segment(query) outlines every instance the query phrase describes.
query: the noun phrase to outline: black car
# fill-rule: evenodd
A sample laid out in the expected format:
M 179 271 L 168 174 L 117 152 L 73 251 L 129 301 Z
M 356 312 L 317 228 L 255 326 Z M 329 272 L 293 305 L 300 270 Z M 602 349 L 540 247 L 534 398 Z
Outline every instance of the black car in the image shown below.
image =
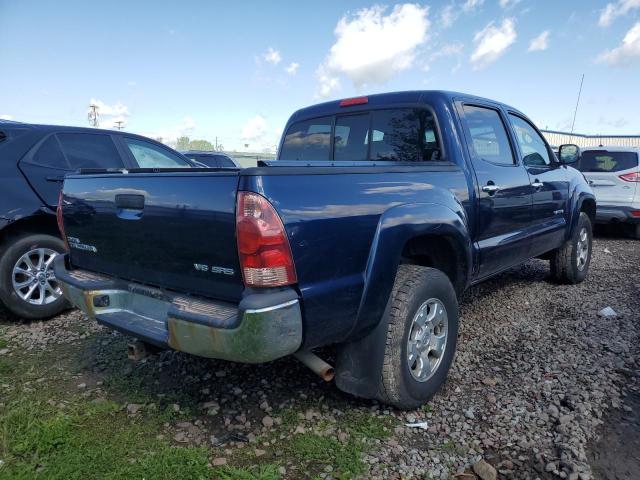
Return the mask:
M 224 153 L 219 152 L 205 151 L 190 150 L 182 153 L 190 159 L 209 168 L 242 168 L 239 163 Z
M 21 317 L 31 319 L 45 318 L 59 313 L 67 305 L 51 268 L 54 257 L 66 249 L 57 229 L 55 211 L 65 174 L 81 169 L 100 168 L 172 168 L 194 167 L 193 163 L 179 153 L 160 143 L 141 136 L 123 132 L 86 128 L 29 124 L 5 121 L 0 121 L 0 240 L 0 300 L 10 311 Z

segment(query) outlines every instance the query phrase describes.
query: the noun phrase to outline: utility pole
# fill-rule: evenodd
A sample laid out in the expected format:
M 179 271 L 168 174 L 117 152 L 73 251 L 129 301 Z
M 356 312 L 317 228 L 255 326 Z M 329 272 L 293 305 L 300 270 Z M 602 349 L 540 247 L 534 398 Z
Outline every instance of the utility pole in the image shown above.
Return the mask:
M 113 126 L 119 130 L 122 130 L 123 126 L 123 120 L 118 120 L 114 122 L 116 124 Z
M 99 125 L 99 108 L 96 104 L 91 104 L 89 107 L 88 118 L 89 124 L 93 127 L 98 127 Z

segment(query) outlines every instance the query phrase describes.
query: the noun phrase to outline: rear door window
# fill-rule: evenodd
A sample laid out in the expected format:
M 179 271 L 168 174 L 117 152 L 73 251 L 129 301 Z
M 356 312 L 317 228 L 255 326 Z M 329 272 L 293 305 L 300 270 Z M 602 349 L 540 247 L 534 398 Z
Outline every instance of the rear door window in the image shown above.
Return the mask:
M 583 172 L 615 172 L 638 168 L 638 155 L 633 152 L 610 152 L 605 150 L 599 151 L 592 150 L 582 152 L 581 157 L 577 165 L 578 169 Z
M 67 133 L 57 133 L 60 144 L 69 164 L 70 170 L 75 170 L 85 168 L 122 168 L 124 165 L 112 139 L 109 135 L 97 134 Z
M 138 164 L 140 168 L 190 168 L 192 165 L 176 154 L 167 149 L 149 142 L 138 139 L 128 137 L 124 137 L 124 141 Z
M 500 165 L 515 165 L 514 157 L 504 124 L 498 111 L 490 108 L 470 105 L 463 105 L 465 126 L 471 139 L 471 145 L 476 156 L 481 159 Z
M 69 166 L 63 154 L 58 141 L 55 135 L 50 135 L 41 145 L 30 160 L 27 161 L 45 167 L 64 170 L 69 170 Z
M 321 117 L 292 124 L 287 131 L 281 150 L 279 158 L 283 160 L 325 161 L 330 159 L 331 134 L 333 119 L 332 117 Z

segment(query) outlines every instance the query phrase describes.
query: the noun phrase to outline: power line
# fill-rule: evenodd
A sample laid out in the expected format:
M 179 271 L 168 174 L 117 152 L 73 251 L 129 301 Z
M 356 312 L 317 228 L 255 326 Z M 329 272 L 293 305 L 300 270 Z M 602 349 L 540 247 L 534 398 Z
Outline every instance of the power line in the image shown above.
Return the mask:
M 116 124 L 113 126 L 119 130 L 122 130 L 124 128 L 123 123 L 124 123 L 123 120 L 118 120 L 114 122 Z

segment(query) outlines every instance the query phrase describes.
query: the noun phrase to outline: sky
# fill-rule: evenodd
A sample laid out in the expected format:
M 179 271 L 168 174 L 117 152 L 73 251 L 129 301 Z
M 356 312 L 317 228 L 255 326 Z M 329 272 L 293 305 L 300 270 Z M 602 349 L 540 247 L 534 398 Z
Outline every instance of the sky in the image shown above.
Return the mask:
M 172 1 L 102 2 L 73 1 L 0 0 L 0 118 L 26 122 L 88 126 L 87 111 L 91 103 L 99 106 L 101 128 L 112 128 L 121 119 L 126 130 L 171 142 L 181 135 L 221 143 L 225 149 L 273 150 L 289 116 L 298 108 L 327 100 L 388 91 L 442 89 L 474 94 L 509 103 L 531 117 L 540 128 L 570 131 L 581 78 L 585 76 L 574 132 L 589 134 L 640 134 L 640 0 L 553 0 L 452 0 L 409 3 L 390 3 L 366 1 L 281 1 L 263 2 Z

